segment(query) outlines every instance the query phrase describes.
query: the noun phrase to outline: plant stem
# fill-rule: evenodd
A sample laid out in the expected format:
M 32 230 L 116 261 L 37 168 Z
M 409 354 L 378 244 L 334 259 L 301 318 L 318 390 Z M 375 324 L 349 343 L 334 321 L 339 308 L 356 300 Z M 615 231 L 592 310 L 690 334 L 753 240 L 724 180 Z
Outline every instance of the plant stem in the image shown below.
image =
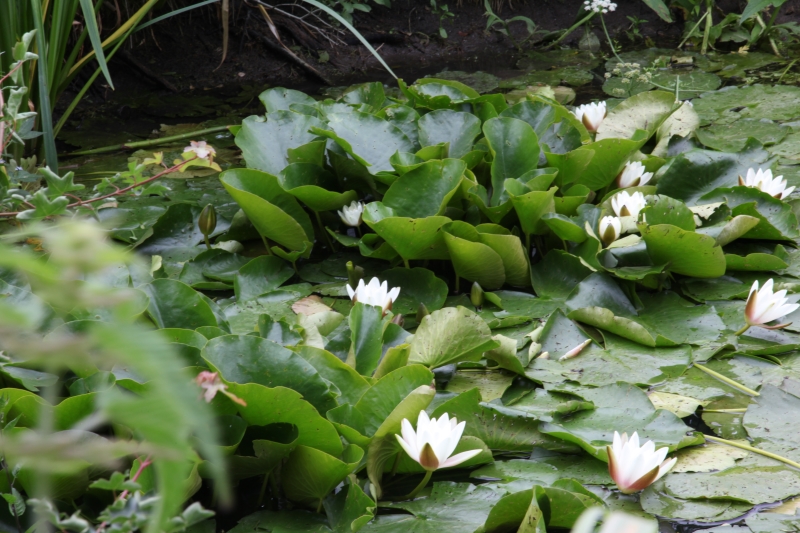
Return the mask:
M 798 59 L 795 59 L 791 61 L 787 67 L 783 72 L 779 78 L 776 83 L 780 84 L 783 78 L 794 65 L 796 63 L 797 63 Z
M 413 490 L 407 495 L 401 498 L 405 500 L 412 499 L 426 486 L 430 479 L 432 475 L 433 471 L 426 471 L 425 476 L 415 489 Z
M 686 35 L 682 42 L 678 45 L 677 49 L 680 49 L 691 36 L 693 33 L 708 15 L 708 12 L 706 12 L 691 29 Z
M 257 502 L 258 507 L 262 507 L 263 503 L 270 474 L 270 472 L 266 472 L 268 473 L 264 474 L 263 481 L 260 489 L 259 496 Z
M 615 47 L 611 39 L 604 21 L 604 18 L 601 14 L 600 18 L 602 27 L 605 35 L 607 39 L 612 52 L 619 62 L 619 63 L 623 63 L 623 60 L 619 56 L 616 51 Z
M 798 463 L 786 458 L 770 452 L 756 448 L 752 446 L 716 437 L 712 436 L 704 435 L 705 439 L 710 441 L 735 447 L 762 455 L 784 463 L 790 466 L 800 469 L 800 463 Z
M 205 244 L 208 250 L 211 250 L 211 244 L 210 246 L 209 236 L 206 234 L 204 234 L 204 238 Z
M 729 378 L 706 367 L 698 363 L 694 363 L 694 367 L 698 369 L 743 392 L 750 395 L 755 396 L 759 396 L 759 393 Z
M 403 262 L 406 269 L 410 269 L 410 264 L 408 259 L 404 258 L 403 257 Z
M 72 208 L 96 202 L 120 195 L 133 189 L 142 186 L 162 177 L 167 174 L 174 172 L 187 163 L 198 158 L 194 157 L 183 161 L 178 164 L 168 168 L 149 178 L 131 185 L 122 189 L 118 189 L 112 193 L 107 194 L 102 196 L 72 203 L 67 206 L 67 208 Z M 0 212 L 0 217 L 10 217 L 18 215 L 21 212 L 17 211 L 18 212 Z
M 749 324 L 745 324 L 742 328 L 735 332 L 736 337 L 737 336 L 740 336 L 746 332 L 751 327 Z
M 773 38 L 768 36 L 769 27 L 767 25 L 763 20 L 760 14 L 756 15 L 756 19 L 758 23 L 762 28 L 763 33 L 769 37 L 768 38 L 769 42 L 773 52 L 777 57 L 782 57 Z
M 594 12 L 590 12 L 587 16 L 577 22 L 563 33 L 559 38 L 552 42 L 544 48 L 546 50 L 554 46 L 570 35 L 574 31 L 582 25 L 589 21 L 595 14 Z
M 706 17 L 705 29 L 703 39 L 701 50 L 702 56 L 707 54 L 710 33 L 713 23 L 711 10 L 712 9 L 710 3 L 707 8 Z
M 98 154 L 121 150 L 135 149 L 161 145 L 176 141 L 192 138 L 202 135 L 224 131 L 228 130 L 229 126 L 219 126 L 208 128 L 187 133 L 143 141 L 139 141 L 131 143 L 126 143 L 103 147 L 94 149 L 72 152 L 66 155 L 73 156 Z
M 747 408 L 732 408 L 728 409 L 703 409 L 703 413 L 719 413 L 728 414 L 743 413 L 747 411 Z
M 262 239 L 263 244 L 264 244 L 267 255 L 273 255 L 266 238 L 264 235 L 260 235 Z
M 325 240 L 331 252 L 335 251 L 333 244 L 323 223 L 322 222 L 320 215 L 318 211 L 313 211 L 318 225 L 321 233 L 322 233 Z

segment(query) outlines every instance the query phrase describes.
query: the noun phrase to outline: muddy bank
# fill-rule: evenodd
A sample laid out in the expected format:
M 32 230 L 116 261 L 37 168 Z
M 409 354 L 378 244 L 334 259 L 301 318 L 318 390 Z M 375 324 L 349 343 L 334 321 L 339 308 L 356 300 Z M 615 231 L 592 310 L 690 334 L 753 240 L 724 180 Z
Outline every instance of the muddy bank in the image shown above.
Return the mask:
M 225 62 L 217 69 L 222 53 L 221 29 L 216 6 L 210 6 L 175 17 L 144 32 L 126 57 L 111 62 L 120 92 L 207 90 L 229 85 L 290 86 L 308 91 L 329 84 L 340 85 L 368 80 L 390 81 L 391 77 L 351 35 L 339 35 L 343 42 L 334 44 L 324 36 L 285 17 L 273 17 L 282 41 L 301 59 L 320 73 L 318 77 L 283 53 L 257 8 L 239 0 L 232 0 L 229 50 Z M 371 13 L 355 12 L 354 24 L 373 44 L 396 73 L 409 81 L 445 69 L 497 71 L 513 69 L 519 53 L 511 39 L 495 31 L 487 31 L 484 4 L 466 0 L 460 5 L 448 6 L 455 16 L 442 22 L 449 38 L 439 38 L 439 18 L 425 0 L 394 0 L 391 8 L 373 4 Z M 648 21 L 641 26 L 641 35 L 660 45 L 673 44 L 679 40 L 683 27 L 681 11 L 672 11 L 676 22 L 669 24 L 661 20 L 640 0 L 620 0 L 618 10 L 605 16 L 610 32 L 623 48 L 643 45 L 643 41 L 631 42 L 625 32 L 631 25 L 630 16 Z M 522 46 L 528 50 L 548 32 L 569 27 L 582 12 L 583 0 L 518 0 L 497 10 L 501 17 L 525 16 L 534 21 L 542 32 Z M 793 0 L 783 7 L 784 19 L 795 20 L 800 12 L 800 0 Z M 718 3 L 717 19 L 727 12 L 741 9 L 743 2 L 729 0 Z M 518 42 L 527 35 L 523 22 L 511 25 L 513 35 Z M 575 45 L 584 32 L 581 28 L 564 41 L 564 45 Z M 592 30 L 604 41 L 599 25 Z

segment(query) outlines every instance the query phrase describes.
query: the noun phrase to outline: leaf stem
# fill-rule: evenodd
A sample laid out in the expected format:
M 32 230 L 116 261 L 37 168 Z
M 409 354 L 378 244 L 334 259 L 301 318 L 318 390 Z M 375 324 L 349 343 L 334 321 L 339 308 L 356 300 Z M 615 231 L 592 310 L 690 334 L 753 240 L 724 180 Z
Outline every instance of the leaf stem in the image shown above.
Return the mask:
M 694 367 L 706 373 L 711 376 L 716 378 L 725 383 L 739 390 L 740 391 L 753 396 L 759 396 L 759 393 L 733 380 L 698 363 L 694 363 Z
M 602 15 L 599 16 L 603 30 L 607 39 L 612 52 L 619 62 L 620 64 L 624 62 L 617 53 L 614 45 L 610 37 Z
M 551 48 L 560 42 L 568 36 L 579 27 L 589 21 L 595 14 L 594 12 L 590 12 L 589 14 L 574 24 L 569 28 L 557 39 L 546 46 L 545 50 Z
M 747 411 L 747 408 L 732 408 L 728 409 L 703 409 L 703 413 L 717 413 L 730 414 L 743 413 Z
M 332 253 L 335 251 L 333 244 L 323 223 L 320 215 L 318 211 L 312 210 L 315 216 L 319 229 L 322 234 L 325 241 Z
M 192 157 L 164 170 L 153 176 L 124 188 L 115 190 L 114 192 L 101 196 L 69 204 L 66 208 L 72 208 L 83 205 L 100 201 L 112 197 L 118 196 L 135 188 L 140 187 L 173 172 L 177 171 L 182 166 L 191 161 L 197 159 L 197 157 Z M 0 217 L 9 217 L 18 215 L 21 212 L 0 212 Z M 28 204 L 33 208 L 36 206 Z
M 143 141 L 139 141 L 130 143 L 126 143 L 69 153 L 68 156 L 88 155 L 104 153 L 120 150 L 143 148 L 148 147 L 161 145 L 176 141 L 187 139 L 192 139 L 202 135 L 219 132 L 228 131 L 230 126 L 219 126 L 208 128 L 181 134 Z
M 742 328 L 736 331 L 735 334 L 736 336 L 740 336 L 746 332 L 751 327 L 749 324 L 745 324 Z
M 415 489 L 413 490 L 407 495 L 401 498 L 405 500 L 412 499 L 426 486 L 430 479 L 432 475 L 433 471 L 427 470 L 424 477 Z
M 798 463 L 786 458 L 770 452 L 756 448 L 752 446 L 712 436 L 704 435 L 705 439 L 710 441 L 735 447 L 755 453 L 765 456 L 784 463 L 795 468 L 800 469 L 800 463 Z

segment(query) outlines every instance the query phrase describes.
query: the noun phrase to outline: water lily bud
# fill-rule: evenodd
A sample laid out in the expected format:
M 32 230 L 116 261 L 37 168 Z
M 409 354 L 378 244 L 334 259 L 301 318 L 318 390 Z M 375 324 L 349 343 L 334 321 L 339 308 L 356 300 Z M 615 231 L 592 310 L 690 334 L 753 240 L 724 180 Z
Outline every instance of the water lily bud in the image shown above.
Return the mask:
M 365 274 L 363 268 L 359 266 L 355 266 L 352 261 L 347 261 L 346 266 L 348 277 L 348 285 L 351 287 L 356 287 L 363 278 Z
M 580 344 L 576 346 L 559 358 L 559 361 L 564 361 L 578 356 L 592 341 L 591 339 L 587 339 Z
M 607 216 L 602 218 L 599 225 L 599 236 L 605 246 L 607 246 L 619 238 L 621 231 L 621 220 L 617 217 Z
M 416 319 L 417 323 L 421 323 L 425 316 L 428 316 L 430 313 L 426 306 L 425 307 L 424 303 L 420 302 L 420 303 L 417 310 Z
M 211 204 L 207 204 L 200 213 L 198 221 L 198 226 L 202 234 L 207 237 L 213 232 L 216 227 L 217 221 L 215 207 Z
M 402 314 L 396 314 L 398 315 L 394 315 L 391 321 L 391 323 L 395 324 L 401 327 L 403 327 L 404 323 L 404 318 Z
M 544 351 L 546 352 L 542 352 L 537 358 L 538 359 L 548 360 L 550 355 L 548 351 Z
M 364 209 L 364 204 L 354 200 L 349 206 L 343 206 L 342 210 L 337 211 L 342 222 L 347 225 L 353 227 L 358 227 L 362 222 L 362 217 Z
M 478 282 L 474 282 L 471 289 L 470 296 L 471 303 L 478 309 L 482 307 L 484 300 L 484 291 Z

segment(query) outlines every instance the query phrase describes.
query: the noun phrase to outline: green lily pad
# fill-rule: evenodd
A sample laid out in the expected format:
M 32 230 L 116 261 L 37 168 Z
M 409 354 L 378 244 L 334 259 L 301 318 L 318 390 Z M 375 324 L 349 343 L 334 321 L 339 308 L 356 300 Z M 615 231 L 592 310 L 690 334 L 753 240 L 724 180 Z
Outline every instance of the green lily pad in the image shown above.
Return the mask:
M 314 211 L 336 210 L 358 199 L 357 193 L 353 190 L 340 193 L 329 189 L 336 189 L 337 184 L 333 175 L 314 163 L 297 162 L 290 164 L 283 169 L 279 176 L 279 182 L 284 189 Z
M 442 216 L 428 216 L 424 218 L 414 218 L 395 216 L 392 210 L 377 202 L 373 202 L 365 207 L 363 218 L 364 222 L 389 244 L 404 260 L 421 259 L 448 259 L 447 249 L 443 241 L 442 228 L 446 223 L 451 222 L 450 218 Z
M 425 114 L 418 121 L 420 143 L 423 147 L 436 145 L 442 143 L 449 143 L 448 157 L 455 158 L 461 158 L 472 149 L 475 139 L 481 132 L 481 126 L 480 119 L 469 113 L 455 111 L 447 109 L 442 109 Z
M 354 445 L 347 446 L 342 453 L 342 459 L 337 458 L 315 448 L 298 445 L 282 467 L 283 490 L 290 500 L 314 507 L 319 508 L 326 497 L 341 481 L 357 467 L 364 454 L 362 449 Z
M 756 138 L 763 146 L 775 145 L 784 140 L 791 131 L 790 127 L 765 119 L 743 119 L 731 124 L 715 124 L 697 131 L 697 138 L 707 147 L 724 152 L 738 152 L 743 150 L 749 137 Z M 775 152 L 780 152 L 785 149 L 775 147 Z M 784 155 L 792 155 L 787 153 Z
M 317 127 L 312 127 L 313 133 L 332 139 L 358 162 L 365 166 L 370 173 L 374 174 L 384 171 L 394 171 L 388 159 L 397 151 L 404 152 L 413 151 L 414 146 L 411 140 L 396 126 L 385 120 L 370 114 L 355 111 L 351 113 L 331 113 L 328 117 L 328 126 L 331 130 L 324 130 Z
M 218 371 L 225 381 L 239 384 L 256 383 L 268 387 L 282 386 L 291 388 L 299 392 L 322 413 L 336 406 L 335 395 L 327 381 L 323 379 L 314 367 L 301 357 L 286 348 L 266 339 L 247 335 L 227 335 L 210 340 L 202 352 L 202 356 L 214 370 Z
M 669 224 L 660 224 L 652 226 L 641 225 L 640 230 L 643 239 L 647 245 L 647 250 L 654 264 L 667 264 L 668 270 L 676 273 L 694 276 L 700 278 L 714 278 L 725 274 L 726 263 L 722 248 L 716 245 L 716 241 L 711 237 L 685 230 Z
M 383 198 L 383 205 L 392 209 L 395 215 L 412 218 L 422 218 L 432 216 L 443 215 L 447 204 L 456 192 L 466 169 L 466 163 L 458 159 L 431 160 L 422 164 L 399 177 L 388 189 Z
M 653 91 L 634 96 L 625 100 L 608 113 L 607 117 L 602 121 L 596 135 L 596 141 L 607 139 L 632 139 L 637 130 L 642 130 L 648 132 L 648 137 L 653 135 L 661 125 L 678 107 L 675 102 L 674 94 L 663 91 Z
M 409 361 L 423 364 L 431 368 L 462 361 L 474 361 L 479 359 L 482 353 L 500 345 L 491 338 L 491 332 L 488 326 L 478 315 L 468 309 L 460 306 L 456 308 L 449 307 L 435 311 L 425 317 L 420 324 L 411 343 L 411 353 Z
M 366 533 L 398 533 L 412 531 L 419 533 L 439 533 L 443 531 L 450 533 L 474 533 L 484 522 L 490 510 L 502 495 L 488 488 L 467 483 L 439 482 L 434 484 L 429 496 L 408 501 L 388 504 L 387 508 L 408 511 L 402 514 L 381 514 L 359 531 Z
M 781 85 L 777 86 L 752 85 L 738 88 L 734 87 L 727 87 L 717 91 L 705 93 L 693 101 L 695 109 L 705 124 L 712 122 L 716 124 L 734 122 L 742 118 L 763 119 L 782 121 L 800 114 L 800 88 L 792 86 Z
M 284 191 L 276 177 L 256 170 L 242 169 L 227 170 L 219 177 L 225 187 L 240 205 L 260 234 L 292 250 L 306 250 L 306 242 L 314 242 L 314 231 L 309 217 L 294 197 Z
M 337 456 L 343 452 L 343 446 L 341 440 L 333 425 L 320 415 L 314 406 L 305 400 L 299 392 L 283 387 L 270 388 L 256 383 L 241 384 L 231 383 L 229 390 L 247 403 L 247 406 L 237 406 L 242 417 L 251 426 L 266 426 L 283 423 L 296 425 L 298 431 L 297 444 L 312 447 L 332 455 Z
M 389 287 L 401 287 L 400 294 L 392 307 L 392 311 L 396 314 L 412 315 L 416 313 L 421 303 L 431 312 L 442 308 L 448 293 L 448 288 L 446 283 L 435 275 L 432 271 L 422 268 L 395 268 L 384 271 L 381 275 L 381 279 L 387 281 Z
M 677 416 L 667 411 L 655 409 L 644 392 L 632 385 L 626 384 L 617 384 L 600 388 L 607 394 L 612 394 L 617 404 L 612 407 L 602 407 L 589 411 L 583 411 L 567 416 L 555 415 L 552 422 L 543 422 L 540 427 L 543 433 L 577 444 L 590 454 L 607 462 L 606 446 L 611 443 L 614 431 L 627 432 L 630 436 L 635 430 L 641 439 L 654 441 L 657 447 L 666 446 L 673 450 L 702 441 L 702 437 L 686 438 L 687 427 Z
M 260 117 L 252 116 L 245 119 L 240 130 L 236 136 L 236 143 L 242 150 L 243 155 L 248 167 L 275 175 L 279 174 L 290 163 L 289 159 L 288 150 L 297 148 L 317 139 L 318 135 L 309 131 L 313 127 L 323 129 L 324 125 L 318 118 L 293 112 L 287 109 L 268 113 L 265 120 Z

